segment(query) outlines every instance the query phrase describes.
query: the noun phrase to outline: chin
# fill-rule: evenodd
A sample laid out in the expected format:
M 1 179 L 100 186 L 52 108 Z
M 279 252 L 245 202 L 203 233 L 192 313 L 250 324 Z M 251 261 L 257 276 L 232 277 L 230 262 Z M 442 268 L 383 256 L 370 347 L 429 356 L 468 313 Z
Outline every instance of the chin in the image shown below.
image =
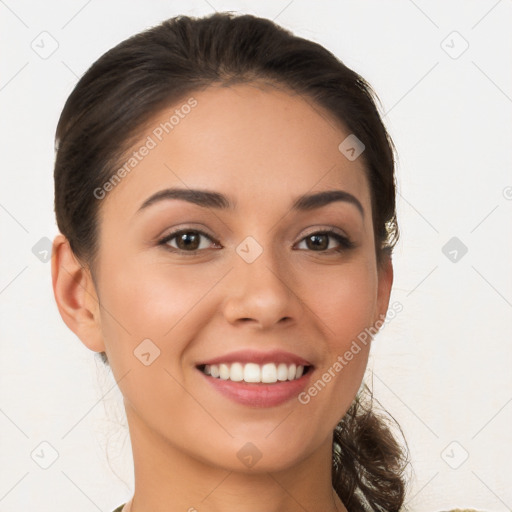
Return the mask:
M 216 454 L 215 460 L 210 460 L 209 463 L 219 466 L 218 461 L 224 461 L 221 465 L 226 470 L 240 473 L 253 474 L 285 471 L 296 466 L 306 459 L 318 448 L 317 443 L 305 443 L 303 438 L 290 439 L 289 435 L 276 435 L 272 439 L 273 434 L 268 435 L 268 431 L 260 436 L 246 436 L 236 438 L 230 441 L 229 445 L 219 449 Z

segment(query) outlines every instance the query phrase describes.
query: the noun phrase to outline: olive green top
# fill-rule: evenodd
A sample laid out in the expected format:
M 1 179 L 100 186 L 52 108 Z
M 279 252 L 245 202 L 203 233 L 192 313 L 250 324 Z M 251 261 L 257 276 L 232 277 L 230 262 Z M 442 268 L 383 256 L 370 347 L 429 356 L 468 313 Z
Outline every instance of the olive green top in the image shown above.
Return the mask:
M 126 505 L 124 504 L 121 505 L 112 512 L 121 512 L 123 507 Z

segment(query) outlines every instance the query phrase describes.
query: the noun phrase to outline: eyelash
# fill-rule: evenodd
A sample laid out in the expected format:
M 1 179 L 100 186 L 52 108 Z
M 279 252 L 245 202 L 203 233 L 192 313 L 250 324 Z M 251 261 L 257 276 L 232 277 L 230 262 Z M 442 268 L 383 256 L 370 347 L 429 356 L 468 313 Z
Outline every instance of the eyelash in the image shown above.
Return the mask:
M 327 235 L 335 239 L 340 245 L 338 248 L 315 251 L 308 249 L 309 251 L 323 253 L 332 254 L 332 252 L 339 253 L 349 250 L 355 247 L 355 244 L 348 238 L 331 229 L 327 229 L 323 230 L 317 231 L 308 234 L 299 241 L 301 242 L 314 235 Z M 168 245 L 168 242 L 173 239 L 178 235 L 184 233 L 197 233 L 209 239 L 215 243 L 219 243 L 215 240 L 212 237 L 203 231 L 198 229 L 180 229 L 169 234 L 158 241 L 158 245 L 162 245 L 165 249 L 174 253 L 191 255 L 195 255 L 205 249 L 198 249 L 187 251 L 175 248 Z

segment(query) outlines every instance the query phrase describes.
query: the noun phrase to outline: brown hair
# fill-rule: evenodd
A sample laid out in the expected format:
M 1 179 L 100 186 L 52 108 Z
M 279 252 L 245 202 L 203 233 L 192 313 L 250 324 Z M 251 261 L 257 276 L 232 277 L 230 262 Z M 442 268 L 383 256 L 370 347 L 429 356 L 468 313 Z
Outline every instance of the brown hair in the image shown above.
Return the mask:
M 370 188 L 377 262 L 391 252 L 398 238 L 395 199 L 394 147 L 375 106 L 376 96 L 368 83 L 321 45 L 296 36 L 269 20 L 251 15 L 237 15 L 226 12 L 199 18 L 179 16 L 125 40 L 99 58 L 81 78 L 66 102 L 56 130 L 55 193 L 55 213 L 60 232 L 66 236 L 76 257 L 93 271 L 98 251 L 99 202 L 94 192 L 111 178 L 124 154 L 135 141 L 142 127 L 154 114 L 194 92 L 215 84 L 227 85 L 261 80 L 283 86 L 321 107 L 366 145 L 362 155 Z M 368 390 L 365 385 L 335 430 L 333 445 L 333 486 L 350 512 L 369 510 L 390 512 L 399 510 L 405 498 L 405 481 L 403 475 L 407 459 L 384 419 L 372 410 L 373 399 L 366 403 L 363 399 Z M 107 355 L 102 351 L 101 358 L 108 365 Z

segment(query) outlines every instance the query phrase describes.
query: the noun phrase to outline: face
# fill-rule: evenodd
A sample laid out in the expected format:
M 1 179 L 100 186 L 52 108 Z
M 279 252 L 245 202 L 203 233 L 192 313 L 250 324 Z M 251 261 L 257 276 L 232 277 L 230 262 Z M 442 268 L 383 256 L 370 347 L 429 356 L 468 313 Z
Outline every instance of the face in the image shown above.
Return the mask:
M 362 157 L 350 162 L 337 147 L 350 134 L 317 106 L 289 92 L 266 85 L 247 84 L 230 87 L 210 87 L 194 94 L 153 118 L 129 153 L 133 158 L 120 182 L 109 187 L 100 205 L 99 255 L 96 271 L 97 293 L 101 306 L 98 326 L 111 366 L 123 394 L 129 421 L 167 446 L 197 460 L 241 472 L 249 467 L 245 455 L 261 457 L 254 470 L 282 470 L 314 454 L 322 446 L 330 447 L 332 431 L 357 394 L 366 366 L 370 344 L 359 343 L 357 354 L 352 342 L 386 313 L 391 282 L 390 270 L 379 270 L 376 261 L 369 189 Z M 300 197 L 328 191 L 341 191 L 328 197 L 298 201 Z M 216 195 L 192 194 L 192 189 Z M 352 349 L 352 358 L 344 357 Z

